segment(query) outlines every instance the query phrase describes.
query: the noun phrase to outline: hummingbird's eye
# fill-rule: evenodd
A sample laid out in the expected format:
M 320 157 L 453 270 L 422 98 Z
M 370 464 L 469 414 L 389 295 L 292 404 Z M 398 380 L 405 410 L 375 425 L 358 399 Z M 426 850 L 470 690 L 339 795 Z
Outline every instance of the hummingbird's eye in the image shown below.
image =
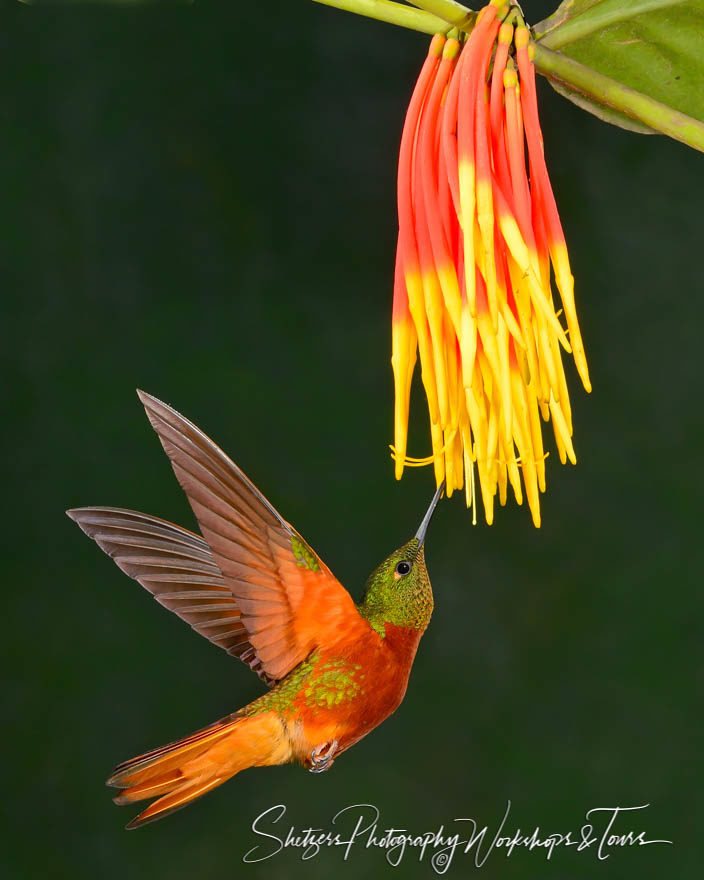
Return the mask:
M 395 573 L 398 577 L 407 575 L 411 569 L 411 564 L 407 561 L 403 560 L 398 563 L 395 568 Z

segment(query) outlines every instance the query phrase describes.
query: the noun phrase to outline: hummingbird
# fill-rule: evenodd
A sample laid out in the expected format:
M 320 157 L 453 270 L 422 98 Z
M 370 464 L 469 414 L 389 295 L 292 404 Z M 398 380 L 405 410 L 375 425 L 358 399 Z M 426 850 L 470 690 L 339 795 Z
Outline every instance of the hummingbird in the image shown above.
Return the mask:
M 438 488 L 415 536 L 386 558 L 370 575 L 358 605 L 318 555 L 219 447 L 196 426 L 164 402 L 138 390 L 150 422 L 156 432 L 195 514 L 202 536 L 154 516 L 109 506 L 69 509 L 67 513 L 123 570 L 151 593 L 155 599 L 220 648 L 250 666 L 270 689 L 253 702 L 184 738 L 119 764 L 106 783 L 121 790 L 113 800 L 123 806 L 149 799 L 153 802 L 125 827 L 135 828 L 177 811 L 246 768 L 297 762 L 315 774 L 329 770 L 335 760 L 394 712 L 404 698 L 418 645 L 433 612 L 433 596 L 424 556 L 426 531 L 445 484 Z

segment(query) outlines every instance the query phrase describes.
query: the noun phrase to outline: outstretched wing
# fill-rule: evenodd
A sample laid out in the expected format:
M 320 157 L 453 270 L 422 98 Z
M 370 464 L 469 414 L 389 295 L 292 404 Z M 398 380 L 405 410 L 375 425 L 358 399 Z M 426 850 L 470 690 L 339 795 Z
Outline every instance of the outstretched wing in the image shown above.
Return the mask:
M 349 594 L 302 538 L 280 515 L 239 468 L 198 428 L 166 404 L 143 392 L 138 392 L 150 421 L 171 461 L 176 476 L 187 496 L 219 569 L 241 612 L 241 620 L 263 671 L 272 679 L 279 680 L 320 645 L 330 646 L 343 639 L 354 639 L 369 630 Z
M 159 603 L 169 609 L 212 642 L 251 666 L 265 682 L 271 683 L 271 679 L 262 668 L 241 619 L 241 612 L 214 559 L 209 546 L 203 538 L 185 529 L 155 517 L 132 511 L 106 507 L 90 507 L 70 510 L 66 513 L 114 560 L 121 570 L 136 580 L 152 594 Z

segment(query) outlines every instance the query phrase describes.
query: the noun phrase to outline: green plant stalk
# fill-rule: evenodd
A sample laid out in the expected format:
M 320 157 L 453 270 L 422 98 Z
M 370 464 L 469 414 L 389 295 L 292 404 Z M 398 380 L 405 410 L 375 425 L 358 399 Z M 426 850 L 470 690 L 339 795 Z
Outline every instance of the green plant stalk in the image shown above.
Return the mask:
M 590 35 L 611 25 L 627 20 L 632 19 L 639 14 L 680 5 L 688 0 L 635 0 L 629 4 L 623 7 L 601 11 L 597 7 L 582 15 L 562 24 L 554 31 L 549 27 L 550 19 L 541 22 L 534 27 L 534 34 L 544 47 L 555 50 Z
M 704 152 L 704 124 L 612 79 L 549 48 L 541 41 L 533 42 L 535 69 L 547 78 L 556 80 L 565 86 L 615 110 L 697 150 Z M 428 34 L 447 33 L 453 23 L 424 9 L 414 9 L 409 6 L 388 0 L 313 0 L 320 3 Z M 418 4 L 439 9 L 443 7 L 446 14 L 460 5 L 446 0 L 418 0 Z M 638 0 L 641 6 L 664 0 Z M 473 24 L 474 14 L 467 10 L 470 19 L 462 27 Z M 679 0 L 671 0 L 672 6 Z
M 451 23 L 426 11 L 414 8 L 388 0 L 313 0 L 319 3 L 406 28 L 428 34 L 445 33 L 452 27 Z
M 477 14 L 454 0 L 409 0 L 413 5 L 418 7 L 441 18 L 459 28 L 464 29 L 472 25 Z
M 535 48 L 534 63 L 540 73 L 573 89 L 693 148 L 704 152 L 704 124 L 585 66 L 558 52 L 554 52 L 538 42 L 533 44 Z

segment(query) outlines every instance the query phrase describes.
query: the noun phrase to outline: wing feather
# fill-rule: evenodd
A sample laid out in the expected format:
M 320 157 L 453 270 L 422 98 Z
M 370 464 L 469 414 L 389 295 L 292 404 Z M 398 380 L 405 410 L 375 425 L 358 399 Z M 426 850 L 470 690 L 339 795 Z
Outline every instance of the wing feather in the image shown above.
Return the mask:
M 201 537 L 166 521 L 144 514 L 116 508 L 94 507 L 69 510 L 68 514 L 116 563 L 123 571 L 147 589 L 160 604 L 172 611 L 195 630 L 232 655 L 238 657 L 253 668 L 263 680 L 270 684 L 272 680 L 262 667 L 251 644 L 242 620 L 242 612 L 220 570 L 206 541 Z
M 267 675 L 278 681 L 318 646 L 345 637 L 352 638 L 368 628 L 347 592 L 301 537 L 282 517 L 246 476 L 207 435 L 169 406 L 144 392 L 138 392 L 149 419 L 171 461 L 176 477 L 186 494 L 225 583 L 229 587 L 241 613 L 241 622 L 249 637 L 250 646 Z

